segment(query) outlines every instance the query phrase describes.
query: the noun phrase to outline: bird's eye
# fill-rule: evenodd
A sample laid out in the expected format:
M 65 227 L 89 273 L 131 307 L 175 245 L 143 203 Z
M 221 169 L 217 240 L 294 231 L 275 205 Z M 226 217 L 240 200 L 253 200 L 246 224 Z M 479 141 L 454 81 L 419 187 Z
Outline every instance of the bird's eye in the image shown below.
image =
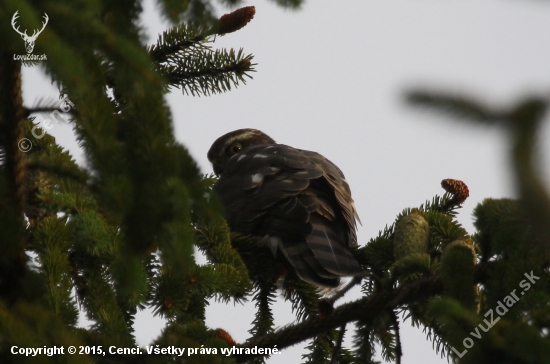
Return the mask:
M 235 155 L 236 154 L 240 151 L 242 150 L 242 145 L 238 143 L 234 143 L 234 144 L 230 146 L 229 151 L 231 155 Z

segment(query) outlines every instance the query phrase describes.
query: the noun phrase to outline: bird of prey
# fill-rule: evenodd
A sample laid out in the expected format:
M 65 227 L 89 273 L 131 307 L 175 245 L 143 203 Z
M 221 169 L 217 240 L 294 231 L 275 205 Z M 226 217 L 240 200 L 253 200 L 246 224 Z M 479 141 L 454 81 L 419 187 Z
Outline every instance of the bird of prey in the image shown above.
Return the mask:
M 263 132 L 253 129 L 240 129 L 223 135 L 214 142 L 208 153 L 208 158 L 213 165 L 214 172 L 219 178 L 213 188 L 225 208 L 225 215 L 231 230 L 239 233 L 264 237 L 275 256 L 282 254 L 301 279 L 318 286 L 329 288 L 338 287 L 342 276 L 352 276 L 361 272 L 360 266 L 350 251 L 350 247 L 356 245 L 356 223 L 359 219 L 348 185 L 341 170 L 333 163 L 318 153 L 299 149 L 277 143 Z

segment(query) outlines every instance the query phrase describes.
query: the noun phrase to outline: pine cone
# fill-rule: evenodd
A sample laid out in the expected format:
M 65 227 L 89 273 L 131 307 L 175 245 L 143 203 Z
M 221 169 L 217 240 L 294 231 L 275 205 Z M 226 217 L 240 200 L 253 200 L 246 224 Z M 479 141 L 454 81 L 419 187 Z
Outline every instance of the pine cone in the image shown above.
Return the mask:
M 255 14 L 255 6 L 246 6 L 238 9 L 230 13 L 222 15 L 219 19 L 217 34 L 222 35 L 234 32 L 242 28 L 248 24 L 253 18 Z
M 452 179 L 445 179 L 441 181 L 441 186 L 448 192 L 453 194 L 453 198 L 449 202 L 455 205 L 461 205 L 469 196 L 469 190 L 467 186 L 463 181 Z
M 394 256 L 396 260 L 401 259 L 414 253 L 426 253 L 428 247 L 428 243 L 430 235 L 430 231 L 428 223 L 417 209 L 410 214 L 399 219 L 395 226 L 394 249 Z
M 237 346 L 238 344 L 232 337 L 228 332 L 223 329 L 219 328 L 218 327 L 215 331 L 214 336 L 223 340 L 230 346 Z
M 479 291 L 474 281 L 474 274 L 477 258 L 473 244 L 460 240 L 455 240 L 444 248 L 441 261 L 441 269 L 444 286 L 444 290 L 446 295 L 457 300 L 465 307 L 479 311 Z
M 472 244 L 471 239 L 466 240 L 468 241 L 459 240 L 455 240 L 451 243 L 447 244 L 443 250 L 442 255 L 444 257 L 450 249 L 451 249 L 456 246 L 461 246 L 469 248 L 472 252 L 474 265 L 477 264 L 477 257 L 475 253 L 475 249 L 473 245 Z

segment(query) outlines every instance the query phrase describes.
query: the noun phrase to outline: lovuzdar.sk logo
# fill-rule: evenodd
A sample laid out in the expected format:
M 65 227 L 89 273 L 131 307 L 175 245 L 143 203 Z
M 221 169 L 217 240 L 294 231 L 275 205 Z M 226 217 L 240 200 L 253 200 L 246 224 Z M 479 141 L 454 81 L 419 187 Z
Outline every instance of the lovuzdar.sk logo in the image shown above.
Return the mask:
M 49 19 L 48 15 L 44 12 L 44 20 L 42 24 L 42 28 L 38 31 L 37 29 L 33 30 L 33 34 L 29 36 L 26 28 L 24 32 L 19 31 L 19 27 L 16 23 L 19 16 L 17 10 L 12 17 L 11 24 L 13 28 L 17 33 L 21 35 L 22 39 L 24 40 L 25 46 L 27 53 L 26 55 L 18 55 L 14 54 L 14 60 L 34 61 L 39 60 L 46 60 L 47 58 L 45 54 L 41 55 L 37 55 L 31 54 L 33 51 L 37 37 L 39 36 L 44 29 L 48 23 Z

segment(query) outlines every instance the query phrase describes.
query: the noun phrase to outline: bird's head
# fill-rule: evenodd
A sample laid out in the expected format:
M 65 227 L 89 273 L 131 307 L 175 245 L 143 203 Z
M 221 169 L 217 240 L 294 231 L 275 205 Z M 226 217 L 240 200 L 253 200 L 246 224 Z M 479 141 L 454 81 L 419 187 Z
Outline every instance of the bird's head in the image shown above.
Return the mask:
M 259 130 L 253 129 L 240 129 L 228 133 L 218 138 L 212 145 L 207 155 L 210 162 L 212 163 L 215 174 L 218 175 L 222 174 L 230 158 L 238 154 L 247 147 L 255 145 L 275 144 L 274 140 Z

